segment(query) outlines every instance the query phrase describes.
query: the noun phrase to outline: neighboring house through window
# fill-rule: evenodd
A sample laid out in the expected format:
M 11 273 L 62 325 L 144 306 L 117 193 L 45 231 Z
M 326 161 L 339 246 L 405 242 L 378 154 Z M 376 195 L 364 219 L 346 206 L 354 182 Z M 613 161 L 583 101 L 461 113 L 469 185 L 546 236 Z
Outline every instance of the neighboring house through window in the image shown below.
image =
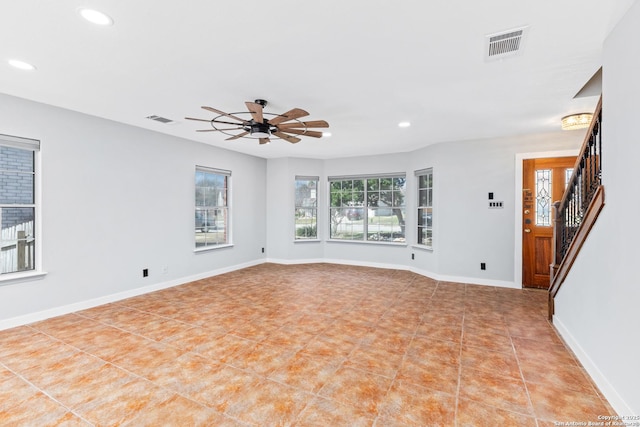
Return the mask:
M 422 245 L 431 248 L 433 247 L 433 170 L 431 168 L 420 170 L 415 172 L 418 182 L 418 212 L 417 241 L 418 245 Z
M 230 221 L 229 202 L 229 196 L 231 172 L 224 170 L 197 166 L 195 174 L 195 249 L 205 249 L 230 244 L 229 225 Z
M 319 177 L 300 176 L 296 176 L 295 181 L 295 240 L 311 240 L 318 239 L 317 228 L 317 194 Z
M 0 274 L 5 274 L 28 271 L 36 269 L 36 197 L 35 193 L 36 175 L 35 160 L 41 144 L 36 140 L 0 135 L 0 221 L 1 225 L 0 242 Z
M 335 240 L 367 241 L 393 243 L 402 243 L 406 242 L 405 231 L 405 201 L 406 175 L 402 173 L 359 176 L 329 177 L 330 199 L 329 213 L 330 219 L 330 238 Z

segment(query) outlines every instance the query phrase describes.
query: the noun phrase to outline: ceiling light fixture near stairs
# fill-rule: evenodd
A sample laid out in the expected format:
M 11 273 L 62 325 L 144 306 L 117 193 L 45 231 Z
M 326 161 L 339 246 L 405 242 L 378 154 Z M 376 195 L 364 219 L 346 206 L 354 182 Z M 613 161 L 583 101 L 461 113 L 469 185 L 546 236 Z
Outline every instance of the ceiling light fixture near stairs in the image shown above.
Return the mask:
M 575 130 L 587 128 L 591 125 L 593 114 L 589 113 L 580 113 L 566 116 L 561 119 L 561 126 L 562 130 Z
M 201 129 L 196 132 L 208 132 L 217 131 L 230 136 L 227 140 L 233 140 L 241 138 L 247 138 L 258 139 L 260 144 L 268 144 L 273 139 L 282 139 L 294 144 L 302 140 L 297 136 L 307 136 L 317 138 L 322 138 L 324 133 L 310 129 L 317 128 L 328 128 L 329 124 L 325 120 L 299 121 L 300 118 L 308 116 L 308 112 L 297 107 L 281 114 L 268 113 L 264 111 L 268 101 L 261 99 L 257 99 L 253 102 L 245 102 L 248 112 L 241 112 L 227 113 L 208 106 L 200 107 L 218 115 L 212 119 L 205 119 L 185 117 L 189 120 L 201 121 L 210 123 L 212 129 Z

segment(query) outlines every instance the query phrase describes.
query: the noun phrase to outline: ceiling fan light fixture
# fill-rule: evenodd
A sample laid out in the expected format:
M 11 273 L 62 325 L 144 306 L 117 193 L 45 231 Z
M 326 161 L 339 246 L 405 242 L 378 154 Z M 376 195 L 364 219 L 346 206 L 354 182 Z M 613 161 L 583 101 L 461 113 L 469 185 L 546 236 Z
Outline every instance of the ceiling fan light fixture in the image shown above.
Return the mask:
M 218 115 L 212 119 L 204 119 L 189 117 L 184 119 L 207 122 L 211 125 L 211 129 L 199 129 L 195 132 L 220 132 L 229 136 L 225 140 L 229 141 L 244 138 L 258 139 L 261 146 L 270 143 L 271 138 L 280 139 L 293 144 L 303 140 L 296 135 L 318 138 L 322 138 L 324 133 L 311 129 L 316 128 L 328 128 L 329 124 L 323 120 L 302 121 L 298 119 L 308 116 L 308 112 L 300 108 L 294 108 L 281 114 L 263 112 L 268 101 L 256 98 L 255 102 L 245 102 L 248 112 L 229 113 L 207 106 L 200 107 Z M 251 118 L 245 119 L 248 115 Z
M 332 136 L 333 135 L 329 132 L 322 132 L 322 138 L 328 138 Z
M 566 116 L 561 119 L 561 126 L 562 130 L 575 130 L 587 128 L 589 127 L 591 123 L 593 118 L 593 114 L 589 113 L 580 113 Z
M 407 121 L 403 121 L 403 122 L 398 123 L 398 126 L 402 128 L 406 128 L 411 126 L 411 123 Z
M 252 123 L 250 126 L 250 133 L 251 137 L 258 138 L 269 138 L 271 135 L 270 128 L 269 130 L 269 125 L 264 123 Z
M 258 131 L 254 132 L 251 132 L 251 136 L 255 138 L 266 138 L 270 137 L 270 133 Z

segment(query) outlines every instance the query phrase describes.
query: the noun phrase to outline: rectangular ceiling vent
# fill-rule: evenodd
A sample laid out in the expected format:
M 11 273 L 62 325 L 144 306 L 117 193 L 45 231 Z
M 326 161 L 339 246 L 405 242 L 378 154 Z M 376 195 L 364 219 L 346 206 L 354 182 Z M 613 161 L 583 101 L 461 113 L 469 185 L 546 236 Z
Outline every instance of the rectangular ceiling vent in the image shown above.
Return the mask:
M 163 117 L 155 115 L 150 115 L 152 116 L 148 116 L 145 118 L 152 120 L 165 124 L 175 123 L 174 122 L 174 121 L 170 119 Z
M 526 34 L 527 27 L 514 29 L 499 33 L 493 34 L 486 36 L 485 51 L 485 60 L 490 61 L 517 55 L 522 50 L 523 46 L 524 38 Z

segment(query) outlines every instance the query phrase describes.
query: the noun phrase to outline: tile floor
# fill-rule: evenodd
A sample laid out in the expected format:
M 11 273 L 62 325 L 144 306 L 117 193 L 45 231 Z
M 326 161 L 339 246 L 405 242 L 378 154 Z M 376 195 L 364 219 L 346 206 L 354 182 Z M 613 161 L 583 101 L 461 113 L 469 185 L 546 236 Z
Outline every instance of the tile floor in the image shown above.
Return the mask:
M 301 426 L 553 426 L 555 421 L 589 421 L 614 412 L 546 320 L 546 293 L 441 282 L 403 271 L 323 264 L 288 266 L 266 264 L 0 332 L 0 426 L 250 426 L 296 425 Z

